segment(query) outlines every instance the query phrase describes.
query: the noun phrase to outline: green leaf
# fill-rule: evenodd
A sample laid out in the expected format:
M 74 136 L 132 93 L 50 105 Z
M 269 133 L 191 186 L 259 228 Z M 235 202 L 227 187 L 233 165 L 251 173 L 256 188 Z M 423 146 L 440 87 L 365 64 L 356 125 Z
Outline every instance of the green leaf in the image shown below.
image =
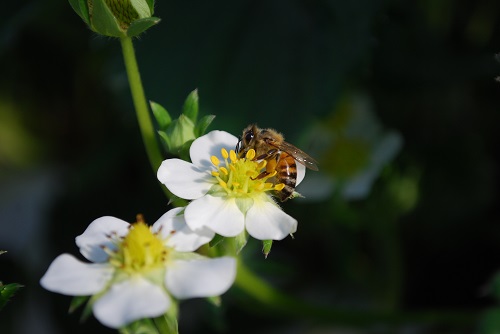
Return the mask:
M 195 124 L 198 116 L 198 94 L 197 89 L 195 89 L 189 94 L 184 103 L 182 114 L 186 116 Z
M 216 307 L 220 307 L 222 303 L 221 298 L 220 296 L 211 296 L 213 297 L 208 297 L 206 298 L 208 302 Z
M 164 107 L 157 103 L 152 101 L 150 101 L 150 105 L 154 116 L 159 126 L 160 130 L 165 130 L 172 121 L 171 117 L 168 112 Z
M 200 136 L 204 135 L 208 127 L 216 117 L 215 115 L 205 115 L 199 120 L 195 126 L 194 132 L 195 132 L 196 137 L 200 137 Z
M 89 301 L 90 297 L 91 296 L 75 296 L 71 301 L 68 312 L 71 313 L 72 313 L 78 308 L 85 303 Z
M 162 332 L 157 329 L 153 320 L 148 318 L 146 319 L 142 319 L 135 321 L 124 327 L 120 329 L 121 334 L 122 333 L 133 334 L 152 334 L 167 333 L 171 333 L 169 332 Z M 174 333 L 178 333 L 176 332 L 171 332 Z
M 214 247 L 221 243 L 221 242 L 226 238 L 218 234 L 215 234 L 214 238 L 209 242 L 209 246 L 212 247 Z
M 0 310 L 4 307 L 7 302 L 12 298 L 19 289 L 23 287 L 21 284 L 16 283 L 12 283 L 10 284 L 4 285 L 0 284 Z
M 273 240 L 263 240 L 262 245 L 263 243 L 262 251 L 266 259 L 269 254 L 270 253 L 273 242 Z
M 127 36 L 132 37 L 133 37 L 137 36 L 145 31 L 151 27 L 157 24 L 162 20 L 156 17 L 147 17 L 145 18 L 135 20 L 132 22 L 127 30 Z
M 93 0 L 93 5 L 91 25 L 92 29 L 100 34 L 108 36 L 117 37 L 124 37 L 125 33 L 121 29 L 119 24 L 117 20 L 109 8 L 103 0 Z
M 87 0 L 69 0 L 69 2 L 72 8 L 81 18 L 87 25 L 90 25 L 89 11 L 88 10 L 87 4 Z

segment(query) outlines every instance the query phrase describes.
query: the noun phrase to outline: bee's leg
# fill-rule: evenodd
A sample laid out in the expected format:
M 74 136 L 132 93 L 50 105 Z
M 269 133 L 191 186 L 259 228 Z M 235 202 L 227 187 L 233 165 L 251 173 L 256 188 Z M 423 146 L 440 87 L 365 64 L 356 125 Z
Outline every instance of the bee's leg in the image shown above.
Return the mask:
M 278 149 L 272 149 L 263 154 L 254 158 L 253 160 L 261 160 L 266 159 L 266 160 L 270 158 L 278 153 Z
M 268 161 L 266 165 L 266 170 L 260 173 L 257 177 L 253 178 L 250 179 L 255 180 L 261 179 L 269 175 L 275 171 L 277 164 L 278 160 L 277 159 L 273 159 L 269 160 Z

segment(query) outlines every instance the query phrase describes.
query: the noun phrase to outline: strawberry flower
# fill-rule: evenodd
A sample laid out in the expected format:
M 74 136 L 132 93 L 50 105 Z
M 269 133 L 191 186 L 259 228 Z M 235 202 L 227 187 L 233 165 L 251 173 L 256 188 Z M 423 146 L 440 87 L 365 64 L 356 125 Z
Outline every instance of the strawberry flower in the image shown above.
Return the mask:
M 272 193 L 281 190 L 284 185 L 274 181 L 274 174 L 258 179 L 256 178 L 265 167 L 267 161 L 255 161 L 255 150 L 249 150 L 245 157 L 239 157 L 233 149 L 238 140 L 235 136 L 223 131 L 213 131 L 193 141 L 190 150 L 191 163 L 178 159 L 166 159 L 161 165 L 157 174 L 159 181 L 165 185 L 173 194 L 183 199 L 192 200 L 187 206 L 184 213 L 187 225 L 194 231 L 201 231 L 207 228 L 212 231 L 224 237 L 235 237 L 246 230 L 252 237 L 262 240 L 280 240 L 295 232 L 297 227 L 297 222 L 294 218 L 283 212 L 272 198 Z M 297 184 L 301 182 L 305 174 L 305 167 L 301 164 L 297 164 L 298 171 Z
M 138 319 L 157 317 L 167 312 L 177 299 L 217 296 L 227 291 L 234 281 L 236 273 L 236 260 L 230 257 L 207 258 L 192 252 L 200 246 L 211 240 L 214 233 L 208 230 L 200 230 L 195 234 L 185 223 L 181 208 L 176 208 L 167 212 L 151 228 L 141 221 L 131 224 L 117 218 L 107 216 L 95 219 L 82 234 L 75 239 L 82 255 L 92 263 L 83 262 L 68 254 L 62 254 L 54 260 L 39 283 L 47 290 L 67 295 L 80 296 L 93 296 L 90 300 L 95 317 L 103 324 L 112 328 L 120 328 Z

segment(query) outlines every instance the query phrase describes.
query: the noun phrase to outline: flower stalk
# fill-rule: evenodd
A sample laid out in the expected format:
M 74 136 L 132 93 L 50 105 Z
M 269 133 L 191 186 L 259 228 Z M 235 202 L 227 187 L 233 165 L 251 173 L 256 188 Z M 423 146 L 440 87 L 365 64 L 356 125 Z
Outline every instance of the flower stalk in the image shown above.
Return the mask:
M 122 37 L 120 40 L 128 79 L 139 125 L 142 137 L 150 163 L 155 173 L 163 160 L 160 151 L 158 141 L 156 140 L 154 127 L 150 116 L 148 106 L 140 76 L 132 40 L 130 37 Z

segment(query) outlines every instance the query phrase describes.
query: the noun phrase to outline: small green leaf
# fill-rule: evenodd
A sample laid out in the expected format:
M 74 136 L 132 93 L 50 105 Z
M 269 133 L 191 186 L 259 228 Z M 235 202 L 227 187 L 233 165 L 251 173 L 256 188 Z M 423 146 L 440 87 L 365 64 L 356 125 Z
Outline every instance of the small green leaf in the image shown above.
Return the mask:
M 234 240 L 235 242 L 235 246 L 236 254 L 237 254 L 246 246 L 248 237 L 246 230 L 244 230 L 244 231 L 236 236 L 235 236 Z
M 117 37 L 124 37 L 125 33 L 121 29 L 119 24 L 117 20 L 109 8 L 103 0 L 93 0 L 93 4 L 91 26 L 92 29 L 100 34 L 108 36 Z
M 19 289 L 23 287 L 23 285 L 16 283 L 12 283 L 10 284 L 4 285 L 0 284 L 0 310 L 4 307 L 7 302 L 12 298 Z
M 135 321 L 120 329 L 121 334 L 122 333 L 133 334 L 155 334 L 164 333 L 159 331 L 156 327 L 154 322 L 152 319 L 146 318 L 147 319 L 142 319 Z M 171 333 L 169 332 L 163 332 L 166 333 Z M 178 333 L 176 332 L 171 332 L 174 333 Z
M 200 137 L 205 134 L 206 131 L 208 127 L 212 122 L 215 118 L 215 115 L 205 115 L 199 120 L 195 126 L 195 129 L 194 129 L 196 137 Z
M 209 246 L 212 247 L 214 247 L 221 243 L 221 242 L 226 238 L 218 234 L 215 234 L 214 238 L 209 242 Z
M 137 36 L 145 31 L 151 27 L 157 24 L 162 20 L 156 17 L 145 17 L 147 18 L 138 19 L 132 22 L 127 30 L 127 36 L 132 37 L 133 37 Z
M 180 148 L 179 152 L 179 156 L 182 160 L 189 161 L 190 161 L 190 148 L 194 140 L 195 139 L 193 139 L 184 143 L 182 147 Z
M 68 313 L 72 313 L 78 308 L 85 303 L 89 301 L 90 297 L 91 296 L 75 296 L 71 301 L 69 308 Z
M 273 240 L 263 240 L 262 245 L 263 243 L 262 251 L 266 259 L 269 254 L 270 253 L 273 242 Z
M 69 2 L 72 8 L 82 19 L 88 26 L 90 23 L 89 13 L 87 5 L 87 0 L 69 0 Z
M 171 117 L 168 112 L 164 107 L 157 103 L 152 101 L 150 101 L 150 105 L 153 113 L 160 129 L 161 130 L 165 130 L 172 121 Z
M 199 99 L 197 90 L 195 89 L 189 94 L 184 103 L 182 114 L 186 116 L 195 124 L 198 116 L 198 99 Z

